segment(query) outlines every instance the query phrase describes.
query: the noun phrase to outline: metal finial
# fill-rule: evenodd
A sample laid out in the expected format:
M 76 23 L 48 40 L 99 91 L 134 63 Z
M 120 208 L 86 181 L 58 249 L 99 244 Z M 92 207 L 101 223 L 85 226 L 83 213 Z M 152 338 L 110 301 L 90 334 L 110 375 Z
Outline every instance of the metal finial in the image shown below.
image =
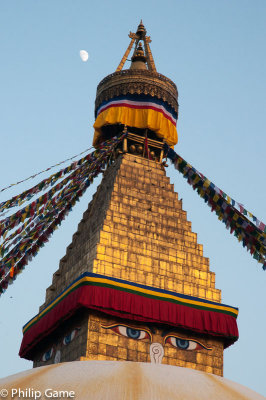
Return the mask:
M 131 64 L 130 69 L 139 69 L 143 70 L 144 68 L 146 71 L 147 67 L 146 62 L 147 62 L 147 58 L 142 47 L 142 44 L 139 40 L 138 45 L 138 46 L 135 50 L 133 55 L 131 59 L 132 63 Z
M 148 66 L 148 70 L 153 71 L 151 72 L 156 72 L 156 69 L 152 54 L 150 48 L 149 44 L 151 41 L 150 37 L 146 35 L 146 30 L 143 23 L 142 18 L 138 27 L 136 33 L 134 33 L 130 32 L 129 36 L 131 40 L 130 44 L 129 45 L 116 70 L 116 72 L 117 72 L 121 71 L 132 49 L 133 45 L 138 46 L 140 40 L 144 41 L 144 55 L 145 59 L 141 60 L 144 62 L 141 69 L 146 69 L 146 62 Z M 136 51 L 136 46 L 135 49 L 133 56 L 134 58 Z
M 131 60 L 134 61 L 141 61 L 146 62 L 146 59 L 142 45 L 141 41 L 140 43 L 139 41 L 138 46 L 133 55 Z
M 140 37 L 139 38 L 143 40 L 146 35 L 146 30 L 143 24 L 142 20 L 141 19 L 139 26 L 138 26 L 136 34 Z

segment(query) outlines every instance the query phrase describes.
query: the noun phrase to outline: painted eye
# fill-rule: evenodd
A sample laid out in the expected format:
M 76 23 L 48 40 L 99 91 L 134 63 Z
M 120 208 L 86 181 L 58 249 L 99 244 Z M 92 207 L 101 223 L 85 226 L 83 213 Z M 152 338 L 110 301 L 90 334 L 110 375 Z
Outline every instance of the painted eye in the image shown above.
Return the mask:
M 74 329 L 70 334 L 66 335 L 63 339 L 63 343 L 64 345 L 68 345 L 75 337 L 77 335 L 78 329 Z
M 150 338 L 150 334 L 148 331 L 144 330 L 137 329 L 129 326 L 119 325 L 114 325 L 116 326 L 111 326 L 107 327 L 103 326 L 102 327 L 106 329 L 110 329 L 119 334 L 123 336 L 125 336 L 132 339 L 139 340 Z
M 167 336 L 165 339 L 165 343 L 168 343 L 177 348 L 183 350 L 197 350 L 204 349 L 211 350 L 211 348 L 208 348 L 200 343 L 193 340 L 190 340 L 181 338 L 174 336 Z
M 43 361 L 45 362 L 50 360 L 53 354 L 53 348 L 50 349 L 50 350 L 44 353 L 42 357 L 42 361 Z

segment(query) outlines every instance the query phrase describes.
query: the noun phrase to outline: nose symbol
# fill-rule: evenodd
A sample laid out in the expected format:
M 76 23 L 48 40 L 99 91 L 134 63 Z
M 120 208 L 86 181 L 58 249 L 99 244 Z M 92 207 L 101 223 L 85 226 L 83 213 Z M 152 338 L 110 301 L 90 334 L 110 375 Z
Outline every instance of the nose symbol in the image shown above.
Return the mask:
M 159 343 L 152 343 L 150 347 L 150 355 L 151 363 L 160 364 L 164 355 L 164 350 L 161 344 Z

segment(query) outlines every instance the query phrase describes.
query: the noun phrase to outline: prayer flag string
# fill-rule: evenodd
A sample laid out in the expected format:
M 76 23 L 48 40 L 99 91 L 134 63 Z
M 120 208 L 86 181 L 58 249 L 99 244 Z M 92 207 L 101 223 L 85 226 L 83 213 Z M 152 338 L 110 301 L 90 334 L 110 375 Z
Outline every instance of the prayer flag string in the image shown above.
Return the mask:
M 93 148 L 94 147 L 90 147 L 82 152 L 62 161 L 47 168 L 39 172 L 34 174 L 29 177 L 10 185 L 6 187 L 1 189 L 0 192 L 2 192 L 12 187 L 31 179 L 35 178 L 35 177 L 56 167 L 65 163 L 66 162 L 71 160 L 87 152 Z M 0 205 L 1 207 L 1 203 Z
M 98 149 L 86 157 L 85 162 L 81 163 L 81 166 L 73 171 L 71 175 L 66 178 L 46 193 L 21 210 L 2 221 L 0 225 L 1 233 L 5 240 L 0 247 L 0 251 L 3 257 L 0 263 L 0 294 L 3 293 L 16 277 L 39 251 L 49 239 L 52 234 L 58 227 L 73 207 L 93 181 L 93 179 L 103 171 L 108 161 L 109 157 L 113 152 L 118 143 L 122 141 L 126 134 L 124 132 L 119 138 L 115 137 L 108 141 L 101 144 Z M 18 229 L 5 238 L 6 233 L 22 222 L 22 224 Z
M 211 211 L 215 211 L 218 219 L 225 223 L 227 229 L 230 229 L 230 233 L 234 233 L 237 238 L 258 262 L 263 264 L 263 269 L 266 270 L 266 225 L 250 212 L 246 210 L 243 204 L 237 202 L 220 189 L 203 175 L 193 167 L 165 143 L 164 146 L 164 150 L 165 156 L 171 160 L 175 167 L 183 176 L 187 181 L 197 192 L 211 208 Z
M 79 167 L 90 160 L 90 154 L 87 155 L 79 160 L 74 162 L 67 167 L 61 170 L 47 178 L 42 181 L 33 187 L 16 196 L 15 196 L 8 200 L 0 203 L 0 212 L 4 212 L 3 211 L 13 207 L 19 206 L 25 202 L 29 201 L 31 198 L 40 192 L 45 190 L 47 187 L 52 186 L 61 178 L 66 175 L 67 175 L 72 171 L 79 169 Z M 51 167 L 47 169 L 48 171 Z

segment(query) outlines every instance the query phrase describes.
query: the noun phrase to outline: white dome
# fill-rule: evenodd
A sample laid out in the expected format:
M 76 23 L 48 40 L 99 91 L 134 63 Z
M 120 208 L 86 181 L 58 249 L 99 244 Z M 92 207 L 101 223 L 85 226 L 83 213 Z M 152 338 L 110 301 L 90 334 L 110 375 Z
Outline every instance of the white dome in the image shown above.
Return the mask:
M 111 361 L 77 361 L 50 365 L 25 371 L 5 378 L 0 379 L 0 388 L 8 390 L 7 399 L 11 399 L 11 390 L 21 390 L 29 397 L 34 399 L 34 395 L 29 390 L 37 391 L 38 398 L 63 398 L 63 393 L 57 393 L 61 391 L 68 391 L 69 397 L 78 400 L 114 400 L 124 399 L 159 400 L 206 400 L 229 400 L 244 399 L 261 400 L 266 398 L 239 384 L 218 376 L 187 368 L 158 364 Z M 18 399 L 18 392 L 12 397 Z M 38 395 L 39 391 L 43 396 Z

